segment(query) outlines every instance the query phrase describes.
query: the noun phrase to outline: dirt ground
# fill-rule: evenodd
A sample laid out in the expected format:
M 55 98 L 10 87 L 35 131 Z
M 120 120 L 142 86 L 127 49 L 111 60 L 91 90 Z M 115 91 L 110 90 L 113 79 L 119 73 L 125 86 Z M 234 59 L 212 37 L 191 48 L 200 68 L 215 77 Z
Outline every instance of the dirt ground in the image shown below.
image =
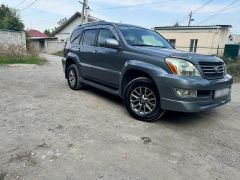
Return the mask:
M 223 107 L 202 113 L 191 114 L 172 112 L 168 112 L 160 121 L 153 123 L 147 123 L 136 121 L 129 116 L 123 106 L 121 99 L 90 87 L 82 91 L 73 91 L 69 89 L 62 70 L 60 57 L 48 55 L 44 55 L 50 62 L 43 66 L 29 65 L 0 66 L 0 180 L 4 179 L 44 180 L 92 180 L 96 179 L 111 180 L 155 180 L 162 179 L 171 180 L 220 179 L 237 180 L 240 176 L 240 84 L 233 85 L 232 102 Z

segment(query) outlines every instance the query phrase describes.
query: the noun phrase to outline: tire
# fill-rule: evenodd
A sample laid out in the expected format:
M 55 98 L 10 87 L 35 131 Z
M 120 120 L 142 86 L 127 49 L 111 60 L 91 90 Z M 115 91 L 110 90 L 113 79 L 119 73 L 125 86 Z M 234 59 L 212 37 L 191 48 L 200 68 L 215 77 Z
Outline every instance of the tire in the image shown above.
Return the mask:
M 80 77 L 79 72 L 77 66 L 78 65 L 73 64 L 69 66 L 67 70 L 67 79 L 69 87 L 73 90 L 78 90 L 83 89 L 84 84 L 80 81 Z
M 131 81 L 126 87 L 124 93 L 124 104 L 127 110 L 132 117 L 138 120 L 147 122 L 151 122 L 155 121 L 159 119 L 163 116 L 165 112 L 161 108 L 160 100 L 160 96 L 157 89 L 151 79 L 144 77 L 140 77 Z

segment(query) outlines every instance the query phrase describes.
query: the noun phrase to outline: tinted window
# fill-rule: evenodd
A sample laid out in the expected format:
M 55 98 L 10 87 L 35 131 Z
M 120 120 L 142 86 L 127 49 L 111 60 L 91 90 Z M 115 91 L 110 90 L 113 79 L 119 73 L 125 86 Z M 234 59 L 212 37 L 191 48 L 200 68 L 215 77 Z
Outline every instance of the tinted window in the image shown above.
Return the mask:
M 79 40 L 81 31 L 80 29 L 75 29 L 77 30 L 73 30 L 75 31 L 73 32 L 71 37 L 70 40 L 72 42 L 77 42 L 78 44 Z
M 141 28 L 126 26 L 120 26 L 120 29 L 125 39 L 129 45 L 136 46 L 149 46 L 165 48 L 171 48 L 172 50 L 172 46 L 160 35 L 157 32 Z
M 104 47 L 105 43 L 105 40 L 110 38 L 111 39 L 116 39 L 111 31 L 112 30 L 106 29 L 100 29 L 97 43 L 97 46 Z
M 85 31 L 82 39 L 81 44 L 84 45 L 93 46 L 94 44 L 97 30 L 95 29 L 93 30 L 89 30 Z

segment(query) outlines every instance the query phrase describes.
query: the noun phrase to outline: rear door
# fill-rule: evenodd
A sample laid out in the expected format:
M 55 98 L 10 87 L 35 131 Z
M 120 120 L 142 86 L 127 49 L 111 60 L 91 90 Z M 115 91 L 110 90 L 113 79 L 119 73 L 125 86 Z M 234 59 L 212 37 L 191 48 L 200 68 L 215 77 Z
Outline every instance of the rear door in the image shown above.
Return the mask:
M 97 32 L 97 29 L 93 27 L 94 28 L 86 28 L 83 32 L 81 39 L 80 44 L 78 48 L 78 55 L 80 59 L 81 63 L 81 70 L 82 76 L 86 78 L 91 79 L 95 78 L 95 72 L 93 67 L 95 66 L 95 53 L 96 49 L 95 44 Z

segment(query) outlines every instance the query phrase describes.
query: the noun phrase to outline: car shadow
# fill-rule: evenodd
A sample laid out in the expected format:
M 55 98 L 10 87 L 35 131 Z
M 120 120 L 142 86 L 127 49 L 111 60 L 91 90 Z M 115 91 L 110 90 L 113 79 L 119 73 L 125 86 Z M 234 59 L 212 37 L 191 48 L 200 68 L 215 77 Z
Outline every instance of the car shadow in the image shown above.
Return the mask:
M 86 86 L 85 89 L 86 92 L 89 93 L 90 93 L 100 98 L 111 102 L 112 103 L 116 104 L 117 105 L 122 105 L 123 107 L 123 101 L 120 97 L 109 93 L 98 89 L 90 86 Z
M 164 124 L 183 126 L 186 126 L 196 124 L 213 122 L 213 118 L 210 118 L 215 116 L 213 115 L 217 113 L 216 112 L 215 110 L 210 110 L 205 112 L 192 113 L 188 113 L 171 111 L 167 111 L 164 115 L 157 123 Z
M 171 111 L 166 111 L 166 112 L 162 118 L 155 122 L 153 123 L 162 124 L 176 125 L 180 126 L 182 125 L 185 126 L 190 125 L 198 123 L 204 123 L 210 121 L 211 118 L 207 118 L 214 116 L 215 113 L 216 115 L 216 111 L 214 110 L 208 110 L 210 111 L 195 113 L 187 113 Z M 86 86 L 85 90 L 86 92 L 98 97 L 99 98 L 109 101 L 109 103 L 112 103 L 116 105 L 122 106 L 123 109 L 124 107 L 123 101 L 120 97 L 106 92 L 90 86 Z M 128 112 L 126 111 L 125 111 L 126 113 Z

